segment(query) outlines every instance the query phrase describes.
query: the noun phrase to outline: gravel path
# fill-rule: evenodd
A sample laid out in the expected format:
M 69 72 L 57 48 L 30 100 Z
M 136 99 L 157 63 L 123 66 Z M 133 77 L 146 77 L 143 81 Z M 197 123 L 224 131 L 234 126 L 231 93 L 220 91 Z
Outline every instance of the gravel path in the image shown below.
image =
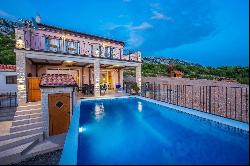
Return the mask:
M 14 165 L 58 165 L 59 163 L 60 158 L 61 156 L 62 150 L 59 150 L 55 151 L 48 153 L 40 155 L 30 158 L 27 159 Z

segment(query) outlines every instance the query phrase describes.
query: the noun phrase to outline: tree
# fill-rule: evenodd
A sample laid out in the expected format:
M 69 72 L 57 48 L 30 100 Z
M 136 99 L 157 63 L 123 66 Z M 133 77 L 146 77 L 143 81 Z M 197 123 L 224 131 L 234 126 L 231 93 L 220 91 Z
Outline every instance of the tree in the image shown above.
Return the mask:
M 14 34 L 6 35 L 4 35 L 0 34 L 0 64 L 13 64 L 13 66 L 16 62 L 15 58 L 16 59 L 14 51 L 15 42 L 14 38 Z

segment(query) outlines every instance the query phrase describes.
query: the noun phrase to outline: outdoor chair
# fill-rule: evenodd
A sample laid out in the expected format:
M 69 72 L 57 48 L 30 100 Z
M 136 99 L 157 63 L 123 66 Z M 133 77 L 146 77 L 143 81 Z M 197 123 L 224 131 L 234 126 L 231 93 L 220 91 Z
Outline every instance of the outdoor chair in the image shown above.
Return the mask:
M 123 92 L 123 89 L 119 83 L 118 84 L 117 82 L 116 87 L 117 92 Z
M 100 90 L 101 94 L 105 94 L 107 90 L 107 85 L 105 84 L 101 85 L 100 86 Z

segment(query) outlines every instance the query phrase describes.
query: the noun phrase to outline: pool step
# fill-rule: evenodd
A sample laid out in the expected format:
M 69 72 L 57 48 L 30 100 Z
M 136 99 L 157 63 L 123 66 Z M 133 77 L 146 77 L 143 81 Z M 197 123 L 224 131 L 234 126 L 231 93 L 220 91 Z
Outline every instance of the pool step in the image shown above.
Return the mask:
M 38 128 L 34 128 L 26 130 L 16 132 L 12 132 L 12 133 L 0 136 L 0 141 L 2 141 L 15 138 L 29 135 L 40 133 L 43 131 L 43 127 L 36 127 Z
M 37 140 L 38 139 L 42 140 L 43 138 L 43 134 L 41 133 L 37 133 L 39 134 L 33 134 L 25 136 L 14 138 L 2 141 L 0 141 L 0 152 L 7 150 L 26 143 Z
M 42 117 L 40 116 L 41 117 L 31 118 L 19 120 L 16 120 L 12 122 L 12 126 L 15 126 L 28 124 L 37 122 L 41 122 L 42 121 Z
M 24 157 L 26 153 L 39 143 L 39 139 L 36 139 L 36 140 L 28 142 L 29 143 L 22 144 L 18 146 L 14 147 L 4 151 L 0 152 L 0 164 L 2 165 L 6 164 L 10 164 L 16 161 L 18 161 L 23 158 L 23 155 Z
M 12 126 L 10 129 L 10 133 L 24 130 L 28 130 L 34 128 L 42 127 L 43 125 L 43 121 L 39 122 L 36 122 L 22 125 L 16 126 Z

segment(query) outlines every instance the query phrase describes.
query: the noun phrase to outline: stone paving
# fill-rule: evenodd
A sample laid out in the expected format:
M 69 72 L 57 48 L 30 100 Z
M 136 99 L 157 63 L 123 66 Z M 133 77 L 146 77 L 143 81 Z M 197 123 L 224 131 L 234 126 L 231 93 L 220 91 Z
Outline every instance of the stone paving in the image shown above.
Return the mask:
M 21 162 L 14 164 L 15 165 L 59 165 L 60 158 L 62 153 L 62 150 L 58 150 L 56 151 L 50 152 L 45 154 L 34 156 L 36 157 L 29 158 Z

